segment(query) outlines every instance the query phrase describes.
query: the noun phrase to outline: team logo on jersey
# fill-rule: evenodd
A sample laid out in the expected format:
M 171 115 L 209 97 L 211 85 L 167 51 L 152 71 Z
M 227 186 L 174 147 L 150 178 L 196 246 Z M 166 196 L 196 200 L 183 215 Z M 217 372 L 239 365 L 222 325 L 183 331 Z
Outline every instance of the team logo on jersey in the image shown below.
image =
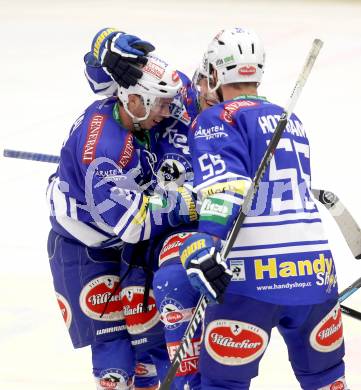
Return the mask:
M 268 344 L 268 334 L 261 328 L 249 323 L 231 320 L 217 320 L 211 322 L 207 327 L 205 335 L 205 346 L 207 351 L 212 358 L 218 362 L 225 365 L 243 365 L 252 362 L 262 355 Z
M 187 322 L 191 319 L 193 314 L 194 308 L 184 309 L 181 303 L 176 300 L 172 298 L 165 298 L 162 302 L 160 308 L 161 315 L 160 319 L 168 330 L 173 330 L 178 328 L 183 322 Z
M 112 369 L 103 370 L 100 374 L 99 384 L 105 389 L 113 389 L 117 390 L 128 388 L 132 385 L 133 381 L 124 370 L 117 368 L 110 368 Z
M 333 309 L 317 324 L 311 333 L 309 338 L 311 346 L 317 351 L 326 353 L 331 352 L 337 349 L 342 345 L 343 341 L 343 327 L 342 323 L 341 310 L 338 302 Z
M 134 154 L 135 150 L 133 143 L 133 136 L 130 132 L 126 138 L 124 144 L 121 154 L 118 161 L 118 165 L 123 169 L 127 166 L 132 159 Z
M 71 308 L 68 302 L 64 296 L 56 292 L 56 296 L 57 300 L 59 306 L 65 323 L 68 329 L 70 328 L 72 320 L 72 313 Z
M 192 232 L 189 232 L 191 233 L 178 233 L 171 236 L 166 239 L 164 243 L 161 251 L 159 255 L 159 266 L 168 260 L 176 258 L 180 256 L 179 251 L 180 246 L 182 245 L 187 238 L 196 233 Z
M 124 315 L 127 326 L 128 332 L 133 335 L 136 335 L 147 331 L 156 325 L 160 321 L 160 316 L 157 310 L 152 289 L 149 294 L 147 311 L 143 312 L 144 286 L 129 286 L 123 288 L 121 294 L 121 303 L 122 301 Z
M 124 319 L 121 302 L 119 283 L 119 277 L 114 275 L 104 275 L 96 278 L 87 283 L 82 289 L 79 300 L 80 306 L 85 315 L 93 319 L 100 321 L 118 321 Z
M 240 67 L 238 71 L 239 74 L 245 76 L 250 76 L 255 74 L 257 70 L 255 69 L 257 68 L 251 65 L 245 65 L 241 67 Z
M 206 128 L 202 128 L 200 125 L 198 128 L 195 132 L 194 137 L 194 139 L 212 140 L 215 139 L 227 138 L 228 136 L 227 132 L 225 131 L 224 126 L 223 124 L 219 125 L 213 126 Z
M 139 377 L 152 377 L 157 375 L 157 373 L 155 365 L 151 364 L 147 364 L 139 362 L 136 364 L 135 371 L 135 375 Z
M 220 115 L 221 119 L 228 123 L 232 125 L 234 124 L 233 117 L 234 114 L 242 108 L 246 108 L 259 105 L 259 103 L 255 101 L 239 100 L 235 101 L 233 101 L 225 104 L 223 109 Z
M 96 152 L 96 146 L 99 141 L 100 137 L 102 131 L 107 117 L 103 115 L 95 113 L 92 117 L 89 123 L 87 134 L 85 142 L 83 149 L 82 158 L 82 162 L 88 165 L 94 160 Z
M 179 154 L 171 153 L 166 153 L 163 157 L 159 163 L 157 170 L 157 174 L 158 184 L 161 188 L 168 190 L 182 186 L 186 182 L 192 181 L 194 176 L 191 164 L 186 158 Z
M 187 348 L 185 356 L 184 356 L 180 365 L 177 371 L 176 376 L 183 376 L 196 373 L 198 370 L 198 366 L 200 350 L 201 338 L 192 339 Z M 172 361 L 177 350 L 181 342 L 169 342 L 167 344 L 168 354 L 171 361 Z
M 166 129 L 163 133 L 163 138 L 168 138 L 168 141 L 170 145 L 177 149 L 180 149 L 181 153 L 184 154 L 188 155 L 190 154 L 189 150 L 187 134 L 183 134 L 177 130 L 179 130 L 180 129 L 172 127 L 177 124 L 178 120 L 177 118 L 170 126 L 166 127 Z

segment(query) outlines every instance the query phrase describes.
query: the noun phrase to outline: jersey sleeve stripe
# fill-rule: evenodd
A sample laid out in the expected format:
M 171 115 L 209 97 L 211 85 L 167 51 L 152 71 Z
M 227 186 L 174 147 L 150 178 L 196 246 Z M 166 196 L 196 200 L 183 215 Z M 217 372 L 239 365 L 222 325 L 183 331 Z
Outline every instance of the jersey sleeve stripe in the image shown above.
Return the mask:
M 131 206 L 128 210 L 120 219 L 114 228 L 114 232 L 118 235 L 122 237 L 123 233 L 121 232 L 125 230 L 133 220 L 138 211 L 142 204 L 143 196 L 142 194 L 136 194 L 133 201 Z

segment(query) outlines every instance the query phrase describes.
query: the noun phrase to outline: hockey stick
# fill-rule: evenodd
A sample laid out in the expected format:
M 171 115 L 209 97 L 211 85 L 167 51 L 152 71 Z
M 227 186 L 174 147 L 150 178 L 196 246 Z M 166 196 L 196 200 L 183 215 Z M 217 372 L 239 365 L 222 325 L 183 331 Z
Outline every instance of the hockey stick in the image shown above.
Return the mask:
M 346 208 L 335 194 L 329 191 L 313 189 L 312 191 L 317 200 L 321 202 L 330 212 L 333 217 L 337 223 L 353 255 L 357 259 L 361 259 L 361 230 L 357 223 Z
M 348 287 L 342 291 L 339 295 L 338 301 L 341 303 L 342 302 L 348 298 L 354 293 L 361 287 L 361 278 L 359 278 Z M 341 311 L 345 314 L 357 319 L 361 320 L 361 313 L 355 310 L 343 305 L 341 305 Z
M 361 278 L 358 279 L 348 287 L 342 291 L 339 295 L 339 300 L 340 304 L 342 302 L 349 297 L 358 290 L 361 286 Z
M 315 38 L 305 64 L 292 92 L 286 107 L 283 112 L 277 124 L 276 128 L 251 185 L 246 195 L 239 214 L 222 249 L 221 256 L 222 260 L 225 261 L 235 241 L 241 227 L 251 207 L 252 201 L 258 189 L 258 187 L 271 160 L 274 154 L 280 139 L 287 124 L 288 120 L 292 113 L 295 105 L 311 71 L 315 61 L 323 44 L 321 40 Z M 207 301 L 206 297 L 202 295 L 197 305 L 196 309 L 172 361 L 172 363 L 163 382 L 158 390 L 169 390 L 174 377 L 186 353 L 187 348 L 191 342 L 197 328 L 204 317 Z
M 341 305 L 341 311 L 342 313 L 347 315 L 351 317 L 356 319 L 361 320 L 361 313 L 355 310 L 343 305 Z
M 338 197 L 333 193 L 329 191 L 314 189 L 312 189 L 313 194 L 319 202 L 323 204 L 328 209 L 335 220 L 354 257 L 357 259 L 361 259 L 361 230 L 357 223 Z M 355 292 L 361 287 L 361 277 L 339 294 L 339 302 L 341 303 Z M 361 313 L 344 305 L 341 305 L 341 311 L 345 314 L 350 316 L 361 321 Z
M 3 154 L 4 157 L 14 158 L 19 159 L 23 159 L 35 161 L 54 163 L 59 163 L 60 158 L 59 156 L 46 154 L 29 152 L 23 151 L 19 151 L 8 149 L 4 149 Z
M 338 197 L 330 191 L 316 189 L 312 189 L 312 191 L 317 200 L 321 203 L 328 209 L 338 225 L 351 251 L 356 259 L 361 259 L 361 230 L 357 223 Z M 59 163 L 60 156 L 24 151 L 18 151 L 10 149 L 4 149 L 3 154 L 5 157 L 52 163 Z

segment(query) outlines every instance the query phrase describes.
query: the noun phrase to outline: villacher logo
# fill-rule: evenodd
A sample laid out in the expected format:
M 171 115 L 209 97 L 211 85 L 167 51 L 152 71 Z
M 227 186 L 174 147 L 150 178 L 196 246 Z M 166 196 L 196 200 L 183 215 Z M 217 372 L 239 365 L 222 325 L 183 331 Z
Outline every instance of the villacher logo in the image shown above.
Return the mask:
M 263 354 L 268 344 L 268 334 L 262 329 L 252 324 L 231 320 L 217 320 L 211 322 L 207 327 L 205 335 L 205 346 L 207 351 L 213 359 L 222 364 L 231 366 L 236 365 L 243 365 L 253 361 Z
M 149 293 L 147 312 L 143 311 L 144 287 L 142 286 L 127 286 L 122 289 L 121 296 L 121 301 L 123 306 L 123 310 L 128 331 L 130 334 L 135 335 L 145 332 L 155 326 L 161 319 L 156 307 L 154 295 L 151 289 Z
M 343 328 L 342 323 L 341 310 L 338 302 L 337 305 L 317 324 L 311 333 L 309 340 L 312 347 L 316 350 L 320 352 L 330 352 L 335 350 L 341 346 L 343 342 Z
M 79 300 L 80 306 L 85 315 L 93 319 L 100 321 L 116 321 L 124 319 L 120 296 L 119 281 L 119 277 L 114 275 L 105 275 L 94 279 L 87 283 L 82 289 Z
M 56 292 L 56 295 L 58 303 L 65 323 L 68 329 L 70 328 L 72 320 L 72 313 L 71 308 L 68 302 L 64 296 Z

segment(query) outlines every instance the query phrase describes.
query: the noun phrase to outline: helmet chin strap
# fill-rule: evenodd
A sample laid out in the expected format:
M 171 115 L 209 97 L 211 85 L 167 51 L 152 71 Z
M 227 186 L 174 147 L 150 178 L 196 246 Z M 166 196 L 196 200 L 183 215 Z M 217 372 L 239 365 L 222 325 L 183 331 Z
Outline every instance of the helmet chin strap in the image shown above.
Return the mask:
M 142 102 L 145 109 L 145 115 L 142 117 L 138 117 L 133 114 L 129 109 L 128 106 L 129 102 L 128 97 L 125 99 L 121 99 L 123 104 L 123 107 L 127 114 L 131 117 L 133 122 L 134 128 L 136 131 L 140 131 L 141 129 L 140 121 L 146 120 L 148 117 L 150 113 L 150 106 L 145 104 L 144 101 L 144 99 L 141 95 Z

